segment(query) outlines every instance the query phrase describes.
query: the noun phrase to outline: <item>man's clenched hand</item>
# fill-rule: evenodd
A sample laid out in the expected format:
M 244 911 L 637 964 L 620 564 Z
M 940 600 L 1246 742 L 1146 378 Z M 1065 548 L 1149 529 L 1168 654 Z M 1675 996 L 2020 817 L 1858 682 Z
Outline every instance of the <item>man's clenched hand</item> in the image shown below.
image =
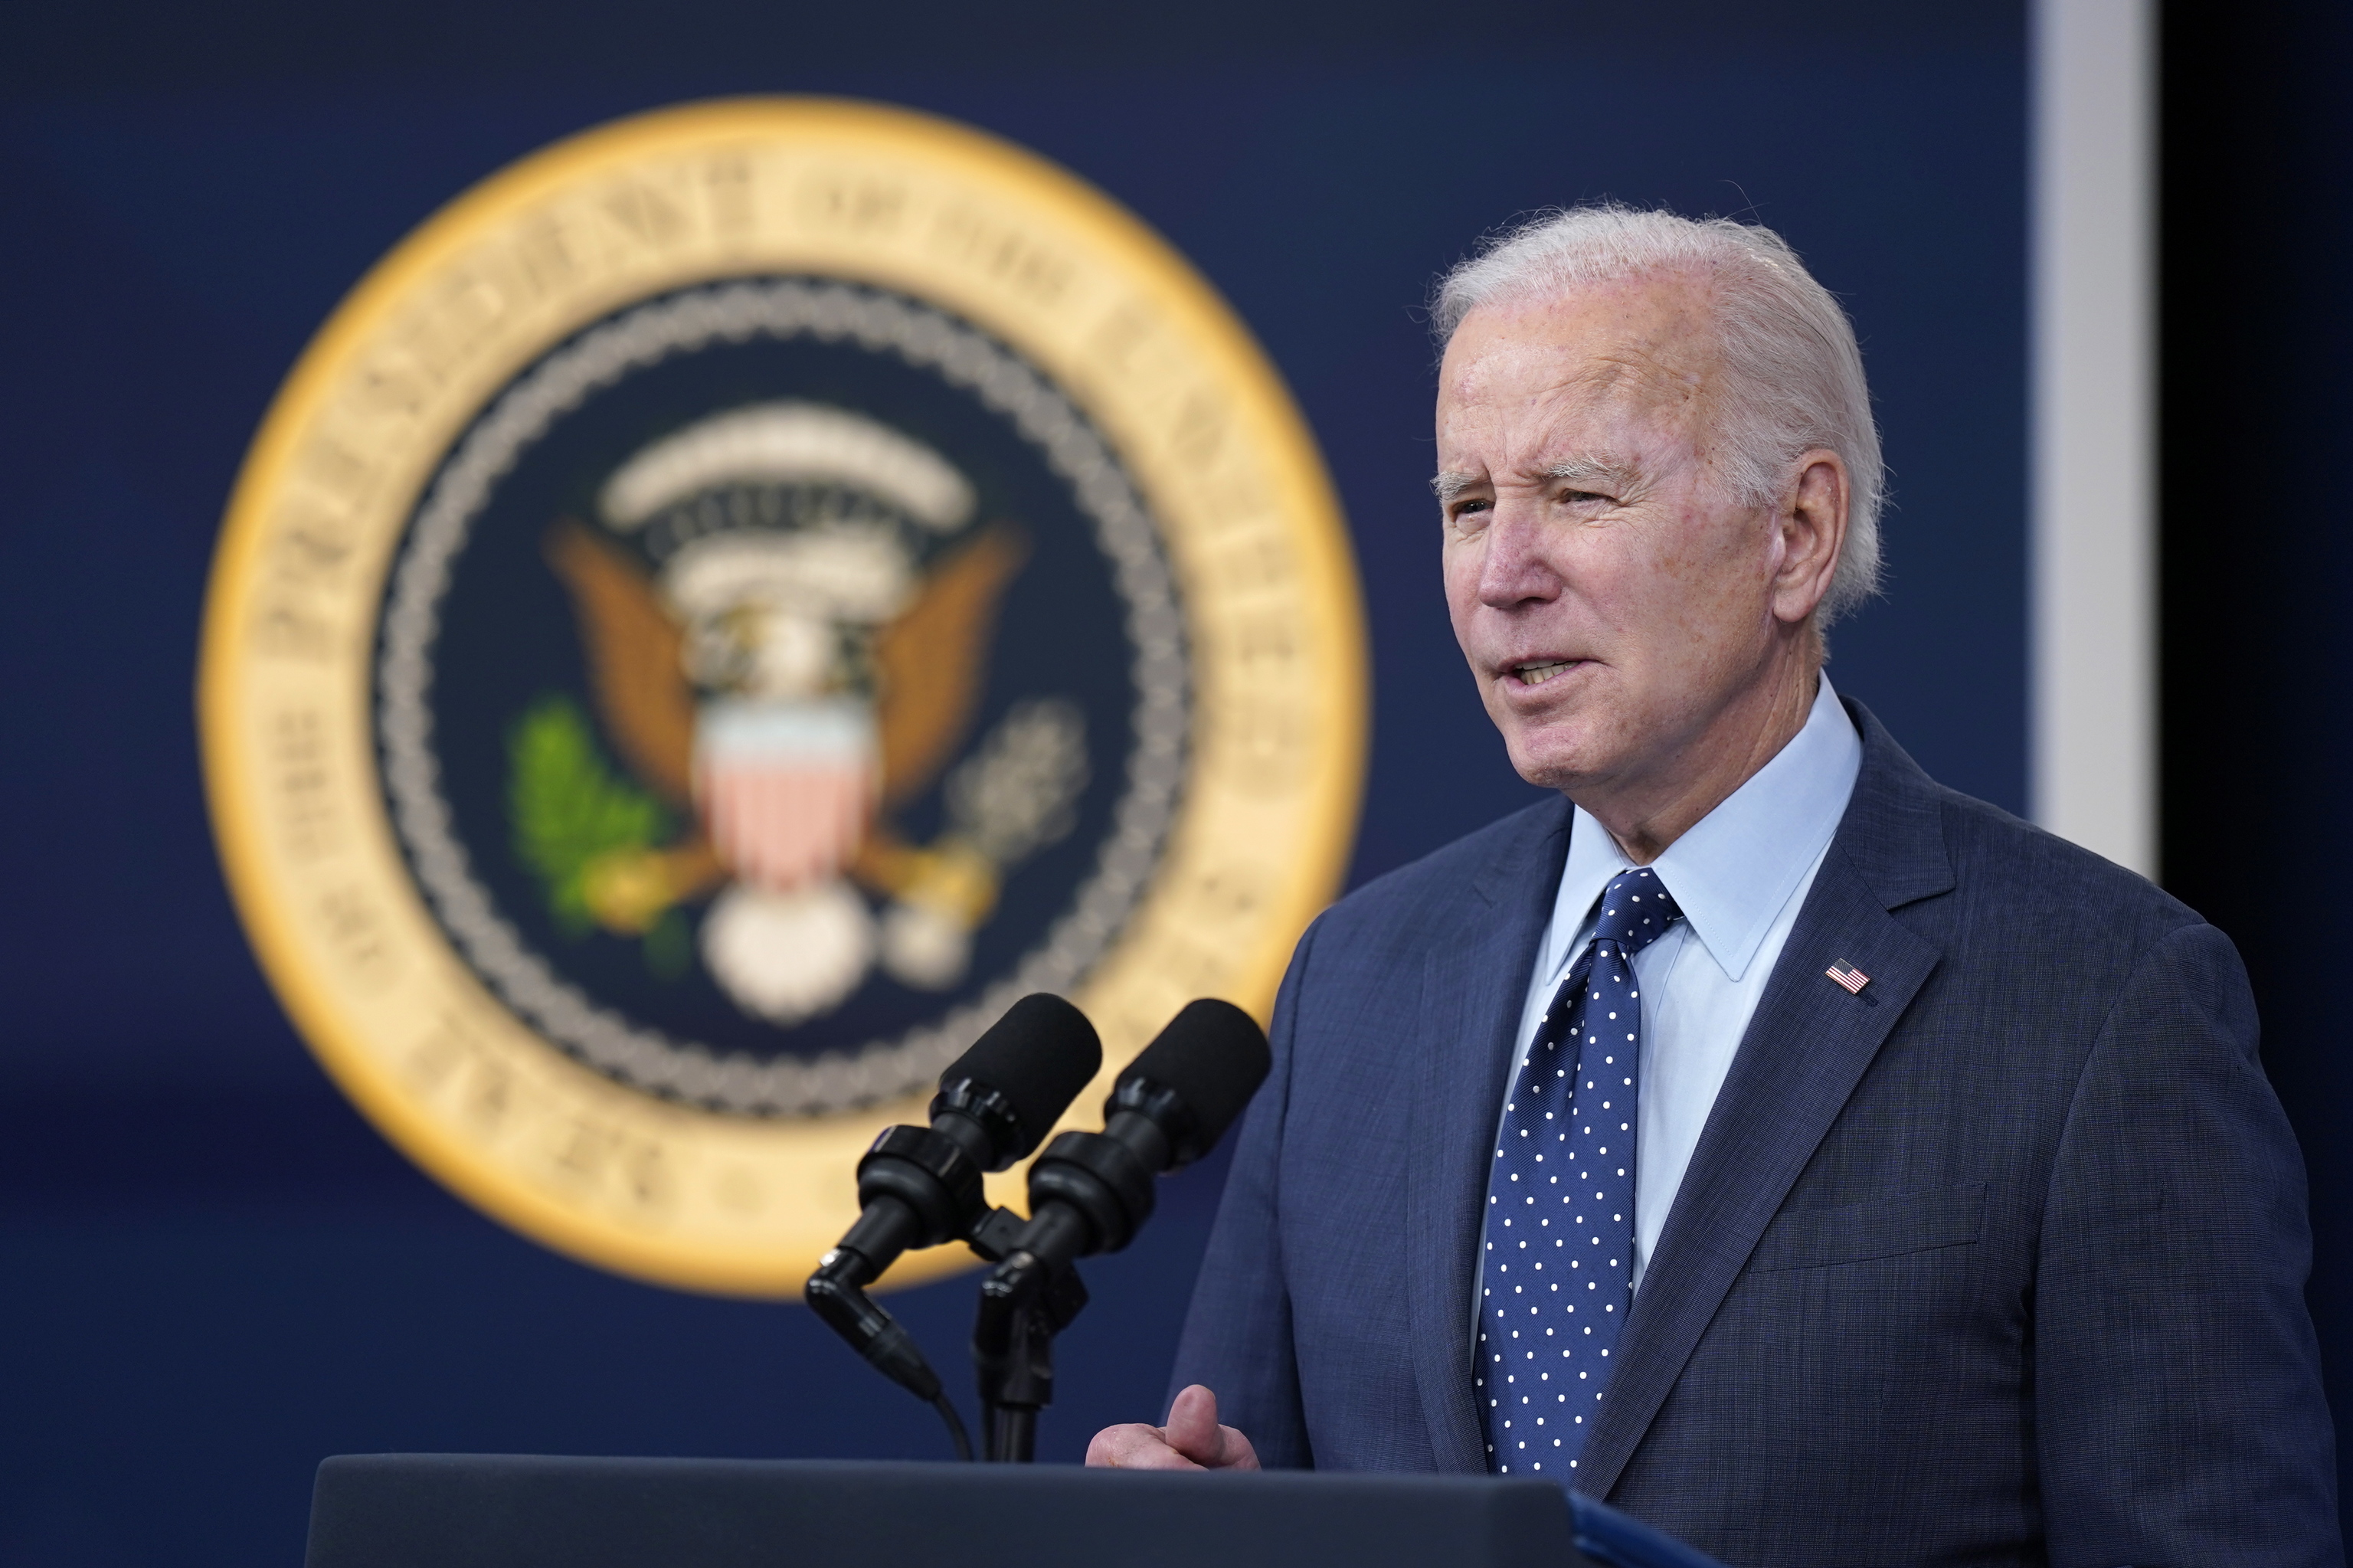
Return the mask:
M 1216 1395 L 1205 1386 L 1193 1384 L 1181 1391 L 1173 1402 L 1166 1427 L 1132 1423 L 1105 1428 L 1092 1440 L 1085 1461 L 1091 1467 L 1149 1469 L 1259 1469 L 1259 1461 L 1248 1438 L 1240 1430 L 1218 1425 Z

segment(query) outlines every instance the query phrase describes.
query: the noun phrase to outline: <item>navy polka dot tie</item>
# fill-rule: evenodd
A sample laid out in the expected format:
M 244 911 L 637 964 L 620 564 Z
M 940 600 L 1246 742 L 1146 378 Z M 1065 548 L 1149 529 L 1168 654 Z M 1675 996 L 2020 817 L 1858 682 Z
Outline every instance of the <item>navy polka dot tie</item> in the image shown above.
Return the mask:
M 1681 916 L 1651 870 L 1619 874 L 1603 892 L 1597 930 L 1546 1012 L 1506 1107 L 1491 1173 L 1475 1386 L 1492 1472 L 1556 1474 L 1569 1483 L 1608 1386 L 1613 1356 L 1630 1302 L 1635 1184 L 1634 1136 L 1641 1040 L 1640 992 L 1630 960 Z

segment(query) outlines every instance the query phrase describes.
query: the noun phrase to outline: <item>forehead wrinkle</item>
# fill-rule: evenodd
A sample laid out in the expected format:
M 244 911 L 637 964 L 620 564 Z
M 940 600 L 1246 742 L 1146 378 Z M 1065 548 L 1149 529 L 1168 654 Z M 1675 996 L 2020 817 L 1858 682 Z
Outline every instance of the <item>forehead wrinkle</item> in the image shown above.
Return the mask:
M 1720 355 L 1719 329 L 1707 279 L 1670 274 L 1630 281 L 1626 288 L 1596 290 L 1602 298 L 1618 294 L 1625 304 L 1587 345 L 1579 360 L 1554 381 L 1545 396 L 1567 398 L 1581 393 L 1586 411 L 1599 411 L 1622 399 L 1639 408 L 1705 417 Z
M 1707 378 L 1704 369 L 1679 366 L 1670 345 L 1641 342 L 1618 352 L 1597 355 L 1584 370 L 1563 384 L 1589 387 L 1597 402 L 1606 401 L 1614 394 L 1629 397 L 1643 407 L 1667 408 L 1689 402 L 1702 395 Z
M 1597 481 L 1629 496 L 1644 485 L 1645 464 L 1609 440 L 1609 433 L 1632 440 L 1639 450 L 1662 435 L 1682 443 L 1694 442 L 1705 419 L 1708 403 L 1705 375 L 1676 367 L 1670 357 L 1646 344 L 1595 355 L 1531 399 L 1553 407 L 1554 439 L 1512 465 L 1518 475 L 1534 482 Z M 1580 435 L 1563 427 L 1584 427 Z
M 1444 378 L 1459 412 L 1508 416 L 1503 429 L 1488 428 L 1519 450 L 1488 453 L 1477 471 L 1442 471 L 1430 483 L 1442 502 L 1509 473 L 1517 482 L 1603 479 L 1630 493 L 1644 484 L 1644 469 L 1610 435 L 1646 449 L 1657 436 L 1696 450 L 1704 446 L 1717 355 L 1712 311 L 1684 287 L 1656 291 L 1658 283 L 1690 281 L 1650 279 L 1633 304 L 1597 334 L 1573 328 L 1567 340 L 1550 334 L 1546 311 L 1513 312 L 1514 331 L 1504 333 L 1504 365 L 1483 364 L 1484 355 Z M 1508 364 L 1531 353 L 1552 362 L 1514 395 L 1504 390 L 1514 377 Z M 1449 393 L 1441 388 L 1441 427 Z
M 1542 410 L 1552 419 L 1609 418 L 1625 413 L 1661 412 L 1671 416 L 1704 398 L 1704 376 L 1676 367 L 1662 356 L 1638 349 L 1632 352 L 1608 352 L 1587 357 L 1525 395 L 1524 407 Z M 1473 403 L 1494 401 L 1483 388 L 1470 388 Z

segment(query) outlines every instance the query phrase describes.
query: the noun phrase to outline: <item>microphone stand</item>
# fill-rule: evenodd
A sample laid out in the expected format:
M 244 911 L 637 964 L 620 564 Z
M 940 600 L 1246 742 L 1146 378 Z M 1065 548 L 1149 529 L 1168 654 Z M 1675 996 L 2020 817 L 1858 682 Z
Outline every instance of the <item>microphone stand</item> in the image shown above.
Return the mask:
M 1113 1127 L 1143 1147 L 1140 1152 L 1111 1133 L 1066 1132 L 1056 1139 L 1031 1169 L 1029 1184 L 1033 1217 L 1018 1234 L 1001 1243 L 1005 1255 L 982 1285 L 972 1345 L 984 1413 L 987 1460 L 1019 1463 L 1033 1461 L 1036 1416 L 1052 1399 L 1052 1339 L 1072 1320 L 1089 1299 L 1071 1258 L 1122 1248 L 1153 1211 L 1155 1173 L 1168 1165 L 1171 1142 L 1157 1122 L 1122 1103 L 1158 1094 L 1149 1084 L 1121 1084 L 1107 1108 Z
M 1011 1279 L 997 1273 L 983 1286 L 972 1346 L 983 1408 L 986 1458 L 991 1462 L 1032 1463 L 1038 1413 L 1052 1402 L 1053 1340 L 1088 1303 L 1089 1296 L 1075 1266 L 1064 1266 L 1037 1283 L 1039 1271 L 1017 1270 Z M 1035 1264 L 1026 1252 L 1018 1258 Z

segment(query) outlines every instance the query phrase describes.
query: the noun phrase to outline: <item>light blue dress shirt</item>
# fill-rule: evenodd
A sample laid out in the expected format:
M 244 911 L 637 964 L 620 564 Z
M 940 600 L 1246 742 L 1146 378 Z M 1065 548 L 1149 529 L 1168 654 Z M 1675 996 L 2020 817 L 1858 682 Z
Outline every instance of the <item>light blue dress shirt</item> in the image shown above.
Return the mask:
M 1862 740 L 1824 675 L 1806 723 L 1781 751 L 1651 863 L 1685 918 L 1634 958 L 1643 1029 L 1639 1095 L 1634 1280 L 1638 1287 L 1722 1084 L 1849 801 L 1862 760 Z M 1596 927 L 1595 906 L 1607 883 L 1631 864 L 1605 828 L 1580 808 L 1576 810 L 1566 865 L 1528 989 L 1506 1102 L 1547 1007 Z

